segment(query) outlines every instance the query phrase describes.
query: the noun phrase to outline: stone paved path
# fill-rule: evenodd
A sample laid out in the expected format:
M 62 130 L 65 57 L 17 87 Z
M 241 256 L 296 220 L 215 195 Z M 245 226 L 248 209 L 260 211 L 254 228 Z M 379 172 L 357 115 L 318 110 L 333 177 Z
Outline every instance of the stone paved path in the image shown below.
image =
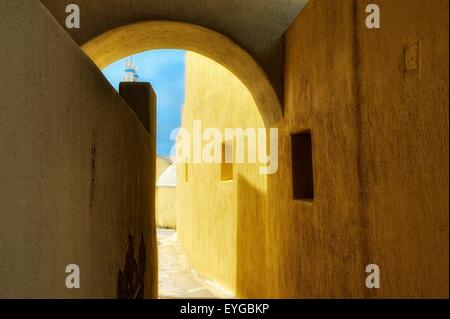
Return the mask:
M 191 271 L 187 258 L 179 242 L 175 231 L 166 229 L 157 229 L 158 247 L 159 284 L 159 299 L 170 299 L 174 298 L 187 299 L 205 298 L 205 299 L 228 298 L 233 298 L 228 293 L 219 286 L 208 283 L 208 281 Z

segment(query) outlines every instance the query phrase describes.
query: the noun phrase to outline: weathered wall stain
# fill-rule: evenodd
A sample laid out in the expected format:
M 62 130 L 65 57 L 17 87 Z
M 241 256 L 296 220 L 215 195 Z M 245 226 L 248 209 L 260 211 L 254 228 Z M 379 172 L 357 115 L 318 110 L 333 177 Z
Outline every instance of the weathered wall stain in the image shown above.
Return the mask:
M 144 288 L 145 262 L 145 249 L 144 236 L 142 235 L 139 249 L 138 262 L 136 262 L 134 248 L 133 236 L 130 233 L 129 238 L 128 249 L 125 260 L 125 266 L 123 272 L 120 269 L 118 273 L 117 292 L 117 299 L 143 299 Z
M 96 149 L 95 136 L 95 132 L 93 135 L 93 141 L 92 141 L 90 154 L 91 160 L 90 165 L 91 171 L 90 192 L 89 207 L 92 208 L 94 200 L 95 194 L 95 188 L 96 168 Z

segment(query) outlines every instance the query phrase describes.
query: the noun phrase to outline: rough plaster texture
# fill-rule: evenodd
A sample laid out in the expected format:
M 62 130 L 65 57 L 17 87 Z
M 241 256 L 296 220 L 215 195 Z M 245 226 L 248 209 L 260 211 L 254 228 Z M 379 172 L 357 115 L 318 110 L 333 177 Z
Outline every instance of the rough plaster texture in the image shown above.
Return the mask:
M 82 15 L 82 28 L 69 30 L 74 39 L 81 45 L 96 37 L 112 29 L 136 22 L 157 20 L 178 21 L 202 26 L 226 35 L 235 41 L 253 56 L 266 72 L 281 100 L 282 96 L 282 70 L 283 64 L 282 49 L 282 38 L 283 34 L 293 20 L 306 4 L 308 0 L 226 0 L 197 0 L 193 1 L 177 0 L 166 1 L 154 0 L 79 0 L 75 2 L 79 5 Z M 74 2 L 70 0 L 41 0 L 63 26 L 67 15 L 65 9 L 67 5 Z M 204 42 L 205 46 L 214 44 Z
M 280 171 L 268 179 L 267 233 L 265 253 L 271 256 L 266 265 L 260 264 L 256 268 L 266 275 L 267 279 L 253 282 L 248 296 L 303 297 L 448 297 L 448 15 L 448 1 L 377 1 L 382 11 L 382 29 L 369 31 L 365 26 L 365 7 L 370 1 L 339 1 L 313 0 L 306 6 L 286 35 L 285 86 L 285 118 L 276 125 L 280 128 Z M 286 181 L 291 181 L 290 134 L 311 128 L 313 143 L 315 198 L 313 202 L 292 201 L 292 186 L 286 187 Z M 405 47 L 418 40 L 420 44 L 420 73 L 405 73 Z M 381 289 L 368 291 L 365 286 L 365 266 L 376 262 L 381 268 Z
M 139 259 L 138 252 L 142 239 L 146 245 L 144 297 L 157 297 L 156 243 L 151 193 L 154 193 L 154 175 L 150 137 L 138 119 L 92 63 L 42 5 L 39 1 L 16 0 L 0 2 L 0 67 L 9 76 L 0 78 L 1 94 L 0 121 L 1 125 L 0 144 L 0 297 L 99 298 L 116 298 L 119 270 L 126 272 L 125 265 L 129 235 L 133 236 L 135 260 Z M 70 290 L 65 287 L 66 264 L 79 264 L 81 273 L 81 288 Z
M 360 216 L 363 212 L 360 204 L 357 162 L 357 111 L 353 45 L 354 33 L 353 1 L 346 0 L 338 1 L 314 0 L 307 5 L 286 34 L 285 81 L 285 118 L 277 124 L 280 130 L 280 165 L 278 173 L 268 178 L 268 205 L 266 223 L 273 226 L 267 229 L 264 250 L 271 257 L 266 264 L 260 265 L 264 273 L 273 274 L 259 280 L 248 294 L 253 297 L 258 296 L 262 290 L 265 297 L 360 297 L 364 295 L 365 283 L 365 268 L 364 249 L 361 237 L 365 230 L 360 223 Z M 291 160 L 291 134 L 311 129 L 312 137 L 314 188 L 314 201 L 298 201 L 293 199 Z
M 371 1 L 347 0 L 338 1 L 314 0 L 307 5 L 286 34 L 284 119 L 275 124 L 280 130 L 280 165 L 278 173 L 268 177 L 267 192 L 253 185 L 257 180 L 255 176 L 242 179 L 235 175 L 235 182 L 220 185 L 219 167 L 189 165 L 189 182 L 182 185 L 179 194 L 182 207 L 178 214 L 180 238 L 195 268 L 218 281 L 241 297 L 350 298 L 448 297 L 448 1 L 378 1 L 382 11 L 382 30 L 368 30 L 365 26 L 365 5 Z M 196 117 L 205 118 L 213 126 L 226 124 L 227 114 L 240 114 L 246 120 L 258 115 L 232 99 L 236 93 L 239 101 L 246 101 L 241 94 L 222 83 L 223 75 L 191 54 L 187 60 L 187 79 L 188 99 L 183 120 L 184 125 Z M 290 134 L 310 129 L 312 133 L 315 197 L 313 201 L 293 201 Z M 376 262 L 381 268 L 381 289 L 369 290 L 365 287 L 366 265 Z M 414 57 L 418 48 L 418 68 L 414 69 Z M 184 168 L 180 166 L 178 176 L 181 184 Z M 204 105 L 219 106 L 205 109 Z
M 374 33 L 361 26 L 365 6 L 371 1 L 356 1 L 357 19 L 359 23 L 357 36 L 358 46 L 357 74 L 359 82 L 359 119 L 360 133 L 358 146 L 360 153 L 358 170 L 360 174 L 361 197 L 366 229 L 367 260 L 379 264 L 383 271 L 383 289 L 368 293 L 370 297 L 449 297 L 448 194 L 448 80 L 448 29 L 448 0 L 419 1 L 398 1 L 380 0 L 379 4 L 383 11 L 381 29 Z M 410 54 L 414 55 L 417 43 L 417 69 L 406 71 L 411 63 L 406 61 Z
M 188 255 L 192 267 L 202 275 L 217 282 L 234 294 L 241 296 L 239 280 L 253 282 L 252 274 L 239 266 L 244 255 L 254 255 L 251 250 L 242 251 L 240 247 L 259 247 L 258 232 L 264 230 L 258 219 L 259 214 L 263 214 L 264 206 L 259 200 L 265 192 L 266 177 L 259 174 L 259 166 L 255 164 L 233 164 L 233 181 L 221 182 L 221 164 L 195 164 L 187 163 L 188 175 L 187 183 L 185 176 L 186 164 L 177 164 L 177 232 L 181 243 Z M 183 110 L 182 126 L 192 133 L 194 120 L 201 120 L 203 128 L 216 127 L 222 130 L 226 128 L 257 128 L 264 127 L 264 123 L 253 99 L 250 93 L 238 78 L 225 68 L 213 61 L 195 53 L 189 52 L 186 57 L 186 101 Z M 250 243 L 244 244 L 249 239 Z

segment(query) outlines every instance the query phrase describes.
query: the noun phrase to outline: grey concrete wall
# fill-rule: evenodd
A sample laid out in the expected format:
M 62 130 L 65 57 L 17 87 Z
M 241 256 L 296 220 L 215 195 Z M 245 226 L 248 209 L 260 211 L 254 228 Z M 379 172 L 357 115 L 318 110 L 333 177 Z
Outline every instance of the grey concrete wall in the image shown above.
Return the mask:
M 151 160 L 150 136 L 135 115 L 91 62 L 38 0 L 0 1 L 0 68 L 5 76 L 0 77 L 0 283 L 0 297 L 113 298 L 135 296 L 156 297 L 156 243 L 154 229 L 154 203 L 150 197 L 154 190 L 154 164 Z M 67 264 L 79 264 L 81 272 L 81 289 L 68 290 L 65 285 Z M 128 279 L 135 272 L 138 281 L 132 282 Z M 126 259 L 133 266 L 125 268 Z

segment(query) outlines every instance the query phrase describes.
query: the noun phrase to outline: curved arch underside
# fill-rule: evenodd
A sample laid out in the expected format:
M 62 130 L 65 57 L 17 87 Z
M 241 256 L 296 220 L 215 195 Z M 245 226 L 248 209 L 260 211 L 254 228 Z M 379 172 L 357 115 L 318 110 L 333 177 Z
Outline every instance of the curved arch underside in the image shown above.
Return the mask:
M 196 1 L 174 0 L 167 1 L 153 0 L 77 0 L 81 14 L 81 28 L 66 30 L 79 45 L 101 38 L 112 30 L 144 21 L 155 22 L 163 20 L 180 22 L 205 27 L 194 30 L 193 27 L 183 33 L 194 32 L 197 36 L 200 32 L 204 36 L 196 39 L 192 35 L 176 33 L 183 38 L 178 41 L 168 38 L 174 34 L 174 25 L 167 29 L 166 40 L 171 40 L 163 47 L 170 48 L 170 44 L 176 48 L 191 50 L 212 58 L 230 69 L 245 83 L 254 96 L 256 101 L 261 108 L 262 114 L 266 123 L 279 119 L 282 114 L 281 102 L 283 97 L 283 34 L 295 18 L 305 6 L 308 0 L 200 0 Z M 64 26 L 67 15 L 65 8 L 73 0 L 41 0 L 53 16 Z M 208 35 L 201 30 L 214 30 L 218 36 Z M 233 62 L 231 56 L 240 58 Z M 251 71 L 256 69 L 260 70 L 252 75 Z M 273 98 L 273 91 L 278 98 Z M 131 40 L 122 38 L 123 42 Z M 240 46 L 242 52 L 237 52 Z M 266 73 L 263 78 L 260 73 Z M 210 39 L 214 42 L 207 43 Z M 150 47 L 142 49 L 153 49 Z
M 92 59 L 97 66 L 101 69 L 120 59 L 139 52 L 158 49 L 181 49 L 196 52 L 216 61 L 234 73 L 247 87 L 252 94 L 266 123 L 270 123 L 281 117 L 281 106 L 274 90 L 264 71 L 248 53 L 226 37 L 218 33 L 199 26 L 176 22 L 160 21 L 152 21 L 132 24 L 112 30 L 90 41 L 82 46 L 83 51 Z

